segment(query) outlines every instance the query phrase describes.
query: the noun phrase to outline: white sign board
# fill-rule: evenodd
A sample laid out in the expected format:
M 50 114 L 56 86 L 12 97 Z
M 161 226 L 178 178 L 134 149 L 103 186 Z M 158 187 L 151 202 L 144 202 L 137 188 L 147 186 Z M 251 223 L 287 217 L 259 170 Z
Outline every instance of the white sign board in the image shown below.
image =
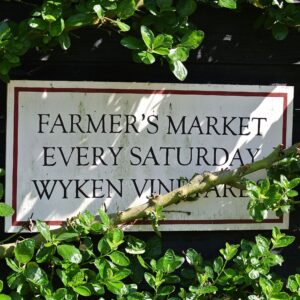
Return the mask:
M 116 212 L 145 202 L 151 194 L 163 194 L 185 183 L 185 178 L 189 179 L 196 173 L 219 170 L 223 168 L 234 168 L 264 157 L 278 144 L 291 145 L 293 88 L 284 86 L 245 86 L 174 84 L 70 82 L 12 81 L 8 86 L 7 123 L 6 202 L 14 207 L 15 215 L 6 221 L 6 231 L 15 231 L 30 218 L 43 220 L 54 226 L 84 210 L 94 213 L 104 205 L 109 212 Z M 244 192 L 226 186 L 213 190 L 208 194 L 200 195 L 197 201 L 172 206 L 166 209 L 167 219 L 162 222 L 161 230 L 217 230 L 268 229 L 275 225 L 282 228 L 288 228 L 288 215 L 280 219 L 271 213 L 263 223 L 255 223 L 250 219 L 246 208 L 248 200 Z M 145 222 L 139 222 L 132 230 L 151 230 L 151 226 Z M 253 179 L 263 178 L 263 173 L 256 173 Z

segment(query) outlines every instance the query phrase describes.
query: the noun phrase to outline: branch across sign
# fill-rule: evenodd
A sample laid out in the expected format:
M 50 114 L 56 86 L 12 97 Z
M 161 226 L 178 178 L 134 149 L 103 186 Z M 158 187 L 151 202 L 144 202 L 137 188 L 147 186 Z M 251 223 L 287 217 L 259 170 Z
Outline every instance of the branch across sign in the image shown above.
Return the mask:
M 6 221 L 6 231 L 15 231 L 30 218 L 43 220 L 54 226 L 60 225 L 63 221 L 85 210 L 95 213 L 103 206 L 111 213 L 145 202 L 152 194 L 163 194 L 184 184 L 196 173 L 237 167 L 264 157 L 278 144 L 291 145 L 292 135 L 293 88 L 284 86 L 246 86 L 178 84 L 79 82 L 12 81 L 8 86 L 6 178 L 6 202 L 15 208 L 15 215 Z M 221 186 L 206 194 L 197 196 L 194 201 L 180 204 L 166 209 L 166 220 L 162 222 L 161 230 L 189 230 L 268 229 L 275 225 L 288 229 L 288 214 L 281 218 L 270 214 L 267 220 L 258 224 L 250 220 L 246 209 L 248 201 L 246 193 L 227 186 Z M 149 224 L 141 222 L 133 226 L 128 224 L 129 230 L 150 230 Z M 256 173 L 252 179 L 259 180 L 264 174 Z

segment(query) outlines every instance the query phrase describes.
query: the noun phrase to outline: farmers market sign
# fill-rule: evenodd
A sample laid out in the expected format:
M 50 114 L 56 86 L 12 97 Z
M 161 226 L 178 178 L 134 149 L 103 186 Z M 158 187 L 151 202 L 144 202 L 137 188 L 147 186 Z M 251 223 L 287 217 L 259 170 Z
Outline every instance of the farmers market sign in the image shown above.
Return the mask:
M 278 144 L 291 145 L 293 88 L 280 86 L 247 86 L 172 84 L 73 82 L 12 81 L 8 86 L 7 121 L 6 202 L 14 207 L 15 215 L 6 221 L 6 231 L 14 231 L 27 222 L 29 218 L 43 220 L 54 226 L 84 210 L 95 213 L 101 206 L 113 213 L 146 202 L 148 197 L 154 194 L 164 194 L 184 184 L 196 173 L 237 167 L 264 157 Z M 267 229 L 275 225 L 284 228 L 288 228 L 288 215 L 279 218 L 272 214 L 262 223 L 254 223 L 250 220 L 246 209 L 248 201 L 244 191 L 240 191 L 228 186 L 220 186 L 207 194 L 199 195 L 197 200 L 166 208 L 166 219 L 162 223 L 161 230 L 188 230 Z M 128 228 L 135 230 L 150 230 L 149 224 L 143 222 Z M 264 173 L 255 173 L 253 179 L 259 180 Z

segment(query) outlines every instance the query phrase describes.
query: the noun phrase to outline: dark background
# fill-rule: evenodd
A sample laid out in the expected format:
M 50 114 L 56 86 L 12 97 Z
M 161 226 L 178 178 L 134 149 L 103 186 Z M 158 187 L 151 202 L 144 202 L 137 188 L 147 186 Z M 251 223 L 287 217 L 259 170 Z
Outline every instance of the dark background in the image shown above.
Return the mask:
M 185 83 L 193 83 L 273 85 L 278 84 L 295 86 L 293 137 L 293 142 L 300 141 L 300 127 L 298 123 L 300 119 L 300 35 L 295 32 L 291 32 L 285 41 L 278 42 L 273 39 L 270 32 L 262 30 L 254 31 L 253 24 L 258 15 L 258 10 L 248 8 L 238 13 L 223 9 L 214 9 L 206 7 L 199 7 L 199 11 L 195 14 L 194 21 L 207 35 L 201 48 L 193 52 L 187 66 L 189 74 Z M 160 82 L 178 82 L 166 67 L 156 64 L 152 66 L 139 65 L 132 62 L 130 52 L 119 45 L 119 37 L 113 34 L 94 29 L 76 31 L 76 36 L 72 36 L 72 45 L 69 51 L 65 52 L 59 49 L 46 55 L 32 51 L 25 56 L 21 67 L 14 69 L 10 79 L 45 80 L 89 81 Z M 217 231 L 213 232 L 163 232 L 164 248 L 173 248 L 179 251 L 192 247 L 196 249 L 203 254 L 205 258 L 210 258 L 216 255 L 225 242 L 238 243 L 242 238 L 251 239 L 259 232 L 255 231 Z M 290 229 L 288 233 L 296 236 L 297 240 L 293 245 L 283 251 L 286 260 L 281 271 L 284 275 L 297 272 L 297 267 L 300 268 L 300 210 L 291 213 Z M 0 20 L 7 19 L 19 20 L 28 16 L 31 8 L 20 4 L 0 1 Z M 5 136 L 6 84 L 0 82 L 0 167 L 5 167 Z M 139 233 L 140 237 L 147 238 L 154 233 Z M 5 236 L 2 225 L 0 240 Z M 270 231 L 260 231 L 259 233 L 270 235 Z

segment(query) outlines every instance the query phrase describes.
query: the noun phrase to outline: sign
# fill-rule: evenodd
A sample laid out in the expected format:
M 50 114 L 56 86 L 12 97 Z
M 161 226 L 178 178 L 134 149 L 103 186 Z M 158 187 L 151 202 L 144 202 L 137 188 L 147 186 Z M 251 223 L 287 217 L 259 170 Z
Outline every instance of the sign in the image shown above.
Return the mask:
M 291 145 L 293 88 L 284 86 L 249 86 L 129 83 L 64 82 L 12 81 L 8 86 L 7 125 L 6 202 L 14 207 L 15 215 L 6 221 L 6 231 L 15 231 L 30 218 L 43 220 L 54 226 L 84 210 L 96 213 L 100 207 L 105 207 L 111 213 L 146 202 L 150 194 L 163 194 L 182 185 L 196 173 L 236 167 L 267 156 L 277 144 Z M 207 194 L 199 195 L 198 200 L 168 207 L 165 211 L 166 220 L 162 222 L 161 230 L 217 230 L 268 229 L 275 225 L 281 228 L 288 228 L 288 214 L 280 219 L 271 213 L 263 223 L 255 223 L 250 219 L 246 208 L 248 199 L 244 192 L 227 186 L 221 186 Z M 149 224 L 141 222 L 137 225 L 129 226 L 129 230 L 152 230 Z M 261 172 L 253 175 L 253 179 L 260 179 L 265 175 Z

